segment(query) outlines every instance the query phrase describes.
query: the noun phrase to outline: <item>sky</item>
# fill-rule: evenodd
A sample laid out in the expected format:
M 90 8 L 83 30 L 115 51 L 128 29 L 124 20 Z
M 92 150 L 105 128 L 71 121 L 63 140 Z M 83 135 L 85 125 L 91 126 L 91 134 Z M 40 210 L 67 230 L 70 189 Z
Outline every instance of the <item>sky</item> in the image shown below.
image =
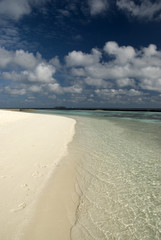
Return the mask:
M 102 108 L 161 108 L 161 0 L 0 0 L 0 108 L 50 108 L 58 106 L 73 107 Z

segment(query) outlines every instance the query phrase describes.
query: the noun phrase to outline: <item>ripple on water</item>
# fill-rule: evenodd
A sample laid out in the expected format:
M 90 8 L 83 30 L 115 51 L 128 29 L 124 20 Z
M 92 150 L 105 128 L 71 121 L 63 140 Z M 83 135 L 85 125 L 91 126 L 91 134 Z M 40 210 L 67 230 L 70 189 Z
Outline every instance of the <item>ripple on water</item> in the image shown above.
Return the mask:
M 79 206 L 77 210 L 77 219 L 75 224 L 72 229 L 72 240 L 102 240 L 106 239 L 113 240 L 144 240 L 161 239 L 161 166 L 160 162 L 161 151 L 158 146 L 161 142 L 161 130 L 155 129 L 153 124 L 153 131 L 150 130 L 151 123 L 132 122 L 127 126 L 123 122 L 119 123 L 101 119 L 83 118 L 77 118 L 78 123 L 76 140 L 77 142 L 77 151 L 80 152 L 77 167 L 77 176 L 79 188 L 81 193 Z

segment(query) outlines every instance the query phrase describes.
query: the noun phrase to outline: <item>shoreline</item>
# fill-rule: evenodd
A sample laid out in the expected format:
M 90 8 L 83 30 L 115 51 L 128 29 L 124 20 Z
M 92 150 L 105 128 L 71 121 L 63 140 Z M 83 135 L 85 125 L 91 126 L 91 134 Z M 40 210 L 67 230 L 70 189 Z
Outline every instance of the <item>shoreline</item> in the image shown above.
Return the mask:
M 0 238 L 5 239 L 27 239 L 25 235 L 25 231 L 31 223 L 38 208 L 39 202 L 44 202 L 43 197 L 52 189 L 51 184 L 55 184 L 56 186 L 61 176 L 64 183 L 63 175 L 64 177 L 66 173 L 64 160 L 67 155 L 67 150 L 68 144 L 72 141 L 75 131 L 74 129 L 76 121 L 73 119 L 60 116 L 17 112 L 0 110 L 0 139 L 2 143 L 0 147 L 0 157 L 1 161 L 0 168 L 0 186 L 1 196 L 0 205 L 1 211 L 0 224 L 2 228 L 0 232 Z M 72 191 L 75 183 L 74 170 L 74 163 L 70 161 L 68 174 L 71 176 L 70 181 Z M 62 189 L 58 188 L 57 191 L 57 195 L 60 195 Z M 57 217 L 61 219 L 61 215 L 57 211 Z M 49 211 L 48 218 L 51 215 Z M 42 212 L 40 207 L 39 212 Z M 61 212 L 63 217 L 64 212 Z M 67 189 L 66 193 L 69 194 Z M 55 181 L 51 181 L 52 178 Z M 73 205 L 72 210 L 74 211 Z M 62 174 L 64 170 L 64 175 Z
M 70 159 L 68 155 L 60 159 L 59 165 L 53 173 L 42 193 L 40 197 L 33 216 L 30 223 L 25 230 L 24 235 L 20 239 L 27 240 L 34 239 L 38 240 L 42 240 L 46 239 L 51 240 L 55 239 L 60 240 L 71 240 L 71 229 L 75 223 L 76 217 L 76 212 L 79 202 L 79 196 L 76 190 L 77 181 L 76 176 L 74 159 Z

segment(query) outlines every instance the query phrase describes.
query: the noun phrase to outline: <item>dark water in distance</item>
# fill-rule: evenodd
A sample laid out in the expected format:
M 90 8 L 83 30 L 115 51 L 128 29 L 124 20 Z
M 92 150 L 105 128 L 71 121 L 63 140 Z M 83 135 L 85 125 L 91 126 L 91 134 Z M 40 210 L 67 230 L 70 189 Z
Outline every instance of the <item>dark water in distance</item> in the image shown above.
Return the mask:
M 74 152 L 75 160 L 77 163 L 77 179 L 78 185 L 77 190 L 80 195 L 80 200 L 76 215 L 77 218 L 71 232 L 71 240 L 103 240 L 107 239 L 112 240 L 161 240 L 161 113 L 145 112 L 116 112 L 94 111 L 46 111 L 42 113 L 67 115 L 77 120 L 76 133 L 70 149 Z

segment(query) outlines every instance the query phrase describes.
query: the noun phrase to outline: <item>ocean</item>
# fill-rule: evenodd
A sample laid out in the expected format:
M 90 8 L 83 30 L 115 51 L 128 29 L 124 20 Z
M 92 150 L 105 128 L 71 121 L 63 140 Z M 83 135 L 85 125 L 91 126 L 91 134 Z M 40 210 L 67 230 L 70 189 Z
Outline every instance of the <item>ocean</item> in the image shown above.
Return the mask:
M 161 238 L 161 113 L 153 112 L 140 112 L 90 111 L 37 111 L 50 114 L 59 114 L 73 118 L 77 120 L 76 131 L 73 141 L 70 145 L 69 154 L 72 152 L 76 162 L 77 182 L 76 189 L 80 197 L 76 215 L 76 220 L 71 230 L 71 240 L 78 240 L 160 240 Z

